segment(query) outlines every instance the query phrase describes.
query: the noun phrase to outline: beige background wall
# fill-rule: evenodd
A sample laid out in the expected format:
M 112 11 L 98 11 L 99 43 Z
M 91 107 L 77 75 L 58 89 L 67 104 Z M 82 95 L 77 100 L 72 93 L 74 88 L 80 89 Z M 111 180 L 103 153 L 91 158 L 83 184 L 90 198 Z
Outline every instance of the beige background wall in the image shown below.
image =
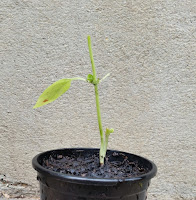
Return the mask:
M 149 192 L 149 199 L 177 200 L 182 199 L 191 200 L 196 198 L 196 156 L 196 118 L 195 114 L 196 108 L 196 2 L 192 0 L 135 0 L 89 0 L 0 0 L 0 61 L 1 65 L 0 80 L 0 172 L 5 184 L 1 181 L 1 192 L 5 195 L 6 191 L 11 197 L 20 193 L 33 196 L 38 185 L 36 179 L 36 173 L 31 166 L 31 160 L 34 155 L 46 150 L 65 147 L 99 147 L 99 136 L 97 122 L 93 87 L 85 82 L 74 82 L 68 92 L 57 101 L 45 107 L 36 110 L 32 109 L 38 97 L 45 88 L 55 81 L 62 78 L 80 76 L 85 78 L 91 71 L 86 38 L 89 33 L 92 37 L 94 56 L 99 78 L 110 72 L 111 76 L 100 86 L 100 95 L 103 123 L 104 127 L 108 126 L 115 128 L 115 133 L 110 137 L 109 148 L 127 151 L 147 157 L 155 162 L 158 167 L 157 177 L 153 179 Z M 27 183 L 28 185 L 22 184 L 17 182 Z

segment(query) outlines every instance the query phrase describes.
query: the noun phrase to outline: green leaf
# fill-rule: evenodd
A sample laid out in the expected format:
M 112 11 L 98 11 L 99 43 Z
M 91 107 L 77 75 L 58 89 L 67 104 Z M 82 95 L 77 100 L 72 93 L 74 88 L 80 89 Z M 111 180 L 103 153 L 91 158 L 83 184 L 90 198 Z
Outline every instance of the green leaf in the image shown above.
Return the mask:
M 33 108 L 37 108 L 50 103 L 57 99 L 59 97 L 63 94 L 70 88 L 72 79 L 63 79 L 59 80 L 54 83 L 47 88 L 40 96 L 37 102 Z
M 88 82 L 92 83 L 94 78 L 92 74 L 88 74 L 87 79 Z
M 106 128 L 106 132 L 105 133 L 106 137 L 110 137 L 108 136 L 115 131 L 114 130 L 113 128 L 110 129 Z

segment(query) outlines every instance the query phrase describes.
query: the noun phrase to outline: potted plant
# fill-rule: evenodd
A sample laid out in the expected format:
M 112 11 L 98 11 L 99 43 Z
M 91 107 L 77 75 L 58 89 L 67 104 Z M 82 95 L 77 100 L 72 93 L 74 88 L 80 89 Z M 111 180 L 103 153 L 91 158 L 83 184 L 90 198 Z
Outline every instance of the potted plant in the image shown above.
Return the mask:
M 51 85 L 42 93 L 34 107 L 37 108 L 52 102 L 55 100 L 69 89 L 72 81 L 77 80 L 86 81 L 94 86 L 96 99 L 97 115 L 100 134 L 101 144 L 100 149 L 92 148 L 72 148 L 52 150 L 40 154 L 34 157 L 32 163 L 35 170 L 37 170 L 37 178 L 40 182 L 40 190 L 41 200 L 99 200 L 103 199 L 116 200 L 120 199 L 125 200 L 143 200 L 147 198 L 146 192 L 151 179 L 156 175 L 157 169 L 154 163 L 142 157 L 129 153 L 112 150 L 107 150 L 109 135 L 115 131 L 111 128 L 106 128 L 105 133 L 103 132 L 99 100 L 98 86 L 109 74 L 105 76 L 102 80 L 99 80 L 96 75 L 96 71 L 92 52 L 90 35 L 88 37 L 88 44 L 93 74 L 88 74 L 87 79 L 79 78 L 68 78 L 59 80 Z

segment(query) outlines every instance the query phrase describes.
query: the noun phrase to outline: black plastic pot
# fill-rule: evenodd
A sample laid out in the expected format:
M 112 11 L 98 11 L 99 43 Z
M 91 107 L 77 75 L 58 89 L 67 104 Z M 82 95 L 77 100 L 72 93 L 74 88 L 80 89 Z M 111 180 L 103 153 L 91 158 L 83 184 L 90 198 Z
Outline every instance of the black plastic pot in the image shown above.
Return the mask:
M 66 175 L 46 169 L 41 165 L 44 158 L 48 158 L 50 155 L 55 153 L 64 155 L 79 154 L 93 154 L 99 151 L 99 149 L 86 149 L 84 148 L 80 149 L 73 148 L 69 149 L 61 149 L 49 151 L 40 154 L 34 157 L 32 163 L 34 168 L 38 174 L 37 178 L 40 183 L 40 190 L 41 200 L 104 200 L 108 199 L 111 200 L 144 200 L 148 198 L 146 192 L 148 188 L 150 183 L 150 179 L 156 175 L 157 169 L 156 165 L 152 162 L 146 159 L 139 156 L 123 152 L 128 158 L 130 160 L 136 161 L 137 160 L 140 165 L 149 169 L 149 172 L 140 176 L 132 178 L 120 179 L 113 179 L 91 178 L 74 176 Z M 107 150 L 107 155 L 111 155 L 115 152 L 120 152 L 118 151 Z

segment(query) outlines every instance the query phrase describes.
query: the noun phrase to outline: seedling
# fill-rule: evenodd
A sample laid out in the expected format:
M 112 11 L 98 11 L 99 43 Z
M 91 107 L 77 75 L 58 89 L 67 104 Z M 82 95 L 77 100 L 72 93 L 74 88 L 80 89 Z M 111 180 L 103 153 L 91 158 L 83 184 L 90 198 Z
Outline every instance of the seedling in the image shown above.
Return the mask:
M 104 159 L 106 155 L 107 147 L 108 143 L 109 135 L 114 132 L 114 129 L 112 129 L 106 128 L 105 134 L 104 136 L 102 125 L 100 107 L 99 99 L 98 86 L 105 78 L 109 76 L 109 74 L 102 78 L 104 79 L 99 80 L 96 75 L 96 71 L 93 56 L 91 44 L 91 39 L 89 35 L 88 38 L 87 36 L 89 50 L 90 58 L 92 66 L 92 70 L 93 74 L 89 74 L 86 79 L 79 77 L 62 79 L 57 81 L 48 87 L 40 96 L 37 101 L 37 102 L 33 108 L 37 108 L 48 104 L 52 102 L 62 95 L 63 94 L 70 88 L 71 84 L 71 82 L 75 80 L 79 80 L 87 82 L 94 85 L 96 101 L 97 115 L 99 128 L 100 134 L 101 144 L 99 156 L 100 160 L 100 166 L 104 166 Z

